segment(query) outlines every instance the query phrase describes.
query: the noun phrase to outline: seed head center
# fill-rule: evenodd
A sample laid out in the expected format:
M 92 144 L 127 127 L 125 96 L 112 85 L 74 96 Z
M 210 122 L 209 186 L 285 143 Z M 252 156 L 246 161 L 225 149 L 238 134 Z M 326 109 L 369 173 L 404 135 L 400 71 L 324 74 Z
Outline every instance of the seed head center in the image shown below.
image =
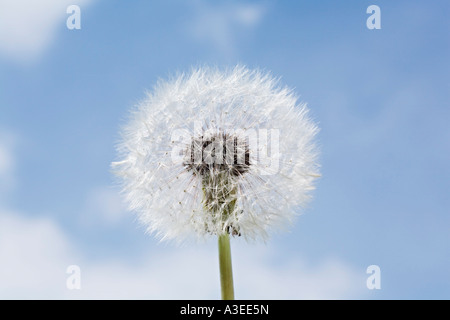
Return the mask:
M 245 138 L 223 133 L 207 136 L 193 137 L 190 146 L 187 148 L 185 160 L 183 164 L 188 171 L 192 171 L 194 175 L 216 175 L 220 173 L 228 173 L 232 176 L 240 176 L 247 172 L 250 166 L 250 153 L 248 144 Z

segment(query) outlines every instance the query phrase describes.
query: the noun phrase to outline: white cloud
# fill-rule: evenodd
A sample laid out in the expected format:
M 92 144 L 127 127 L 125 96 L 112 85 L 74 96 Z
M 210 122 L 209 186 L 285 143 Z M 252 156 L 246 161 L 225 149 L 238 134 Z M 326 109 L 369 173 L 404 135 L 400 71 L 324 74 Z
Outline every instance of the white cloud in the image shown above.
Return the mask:
M 0 291 L 0 298 L 49 299 L 219 299 L 219 288 L 217 254 L 215 247 L 202 245 L 186 248 L 161 247 L 158 251 L 144 253 L 148 260 L 138 261 L 108 260 L 92 261 L 80 254 L 58 225 L 48 219 L 30 219 L 11 212 L 0 211 Z M 234 256 L 236 297 L 242 299 L 294 299 L 339 298 L 359 297 L 365 283 L 361 274 L 341 261 L 330 260 L 313 267 L 307 266 L 297 258 L 289 259 L 276 263 L 271 250 L 246 246 L 239 246 L 240 242 L 234 244 L 236 251 Z M 67 267 L 74 264 L 81 267 L 81 290 L 70 290 L 66 288 Z
M 83 292 L 74 292 L 73 297 L 115 299 L 220 299 L 220 293 L 217 256 L 216 248 L 200 246 L 199 248 L 171 248 L 165 253 L 158 252 L 146 261 L 142 262 L 139 267 L 124 263 L 110 262 L 87 267 L 88 276 L 84 280 Z M 360 297 L 366 291 L 365 286 L 364 270 L 360 273 L 339 260 L 328 260 L 314 267 L 309 267 L 295 259 L 291 259 L 284 263 L 274 266 L 273 256 L 268 257 L 261 254 L 255 254 L 254 249 L 248 248 L 246 250 L 238 249 L 233 256 L 234 265 L 235 290 L 237 299 L 340 299 Z
M 218 4 L 200 0 L 197 4 L 197 14 L 190 28 L 192 36 L 198 40 L 210 43 L 223 53 L 229 55 L 233 54 L 236 49 L 236 43 L 237 39 L 242 33 L 242 31 L 251 30 L 260 24 L 267 10 L 267 5 L 262 3 L 255 4 L 234 2 L 230 2 L 223 4 Z
M 62 291 L 65 285 L 65 271 L 64 267 L 69 261 L 68 243 L 59 227 L 49 220 L 44 219 L 34 220 L 25 218 L 13 213 L 0 212 L 0 298 L 6 299 L 25 298 L 56 298 Z
M 259 250 L 257 254 L 248 247 L 245 252 L 238 251 L 235 260 L 236 286 L 244 299 L 344 299 L 360 297 L 366 292 L 365 285 L 364 270 L 359 271 L 338 259 L 326 259 L 316 264 L 307 264 L 300 255 L 278 262 L 271 250 L 268 252 Z
M 0 0 L 0 55 L 16 61 L 31 61 L 40 56 L 49 46 L 59 30 L 66 31 L 66 25 L 65 21 L 69 15 L 66 12 L 67 7 L 72 4 L 80 4 L 82 11 L 84 6 L 93 0 L 79 0 L 75 1 L 69 0 L 41 0 L 37 1 L 21 0 Z

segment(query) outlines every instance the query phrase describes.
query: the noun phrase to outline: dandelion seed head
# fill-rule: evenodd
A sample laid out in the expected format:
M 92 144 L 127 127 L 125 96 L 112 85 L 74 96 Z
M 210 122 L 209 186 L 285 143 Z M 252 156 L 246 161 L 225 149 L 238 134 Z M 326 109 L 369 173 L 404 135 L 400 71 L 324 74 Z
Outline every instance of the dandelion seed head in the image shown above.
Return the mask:
M 195 69 L 189 73 L 179 75 L 168 81 L 161 81 L 132 112 L 131 118 L 122 131 L 122 137 L 118 148 L 120 160 L 112 164 L 115 173 L 122 178 L 123 191 L 131 210 L 136 211 L 140 220 L 148 230 L 162 239 L 184 240 L 194 235 L 198 238 L 226 233 L 248 239 L 265 239 L 271 231 L 290 223 L 308 201 L 318 174 L 317 151 L 314 141 L 318 128 L 309 117 L 306 105 L 298 103 L 293 91 L 282 86 L 270 74 L 238 66 L 232 69 L 224 70 L 204 67 Z

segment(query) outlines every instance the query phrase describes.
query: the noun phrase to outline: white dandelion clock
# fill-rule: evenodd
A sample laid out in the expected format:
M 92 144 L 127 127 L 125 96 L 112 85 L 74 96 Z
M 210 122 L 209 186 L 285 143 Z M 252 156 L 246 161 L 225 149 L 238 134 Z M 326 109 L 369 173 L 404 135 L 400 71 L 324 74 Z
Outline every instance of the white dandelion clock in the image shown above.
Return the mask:
M 241 236 L 247 239 L 265 239 L 271 231 L 292 221 L 308 200 L 318 174 L 314 138 L 318 130 L 309 117 L 306 105 L 298 103 L 292 91 L 279 85 L 270 75 L 239 66 L 225 71 L 208 68 L 200 68 L 166 82 L 161 81 L 133 111 L 131 119 L 122 132 L 122 140 L 119 147 L 121 161 L 113 163 L 114 171 L 123 179 L 123 190 L 131 209 L 137 212 L 140 221 L 153 233 L 162 239 L 174 239 L 180 241 L 193 236 L 199 238 L 214 235 L 219 236 L 219 247 L 222 289 L 222 298 L 227 299 L 233 298 L 229 236 Z

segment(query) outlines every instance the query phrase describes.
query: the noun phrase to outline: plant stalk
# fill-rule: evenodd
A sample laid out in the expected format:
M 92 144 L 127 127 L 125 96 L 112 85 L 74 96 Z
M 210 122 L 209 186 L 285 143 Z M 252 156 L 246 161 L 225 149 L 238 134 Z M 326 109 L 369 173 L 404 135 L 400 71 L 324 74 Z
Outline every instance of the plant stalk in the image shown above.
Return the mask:
M 230 243 L 230 239 L 228 233 L 223 234 L 219 235 L 218 240 L 219 262 L 220 271 L 221 293 L 222 300 L 234 300 L 234 291 L 232 269 L 231 252 Z

